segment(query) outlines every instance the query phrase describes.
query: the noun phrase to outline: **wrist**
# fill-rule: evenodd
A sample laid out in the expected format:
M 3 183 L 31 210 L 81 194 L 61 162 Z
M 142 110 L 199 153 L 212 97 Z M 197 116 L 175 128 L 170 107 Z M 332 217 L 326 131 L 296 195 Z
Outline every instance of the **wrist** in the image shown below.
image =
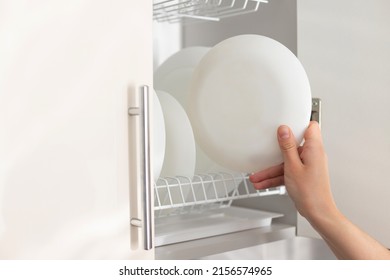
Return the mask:
M 343 215 L 338 209 L 335 205 L 330 205 L 332 206 L 329 206 L 325 209 L 309 212 L 311 213 L 306 216 L 306 218 L 309 222 L 317 231 L 322 232 L 326 231 L 330 228 L 337 225 L 338 224 L 343 221 L 344 217 Z

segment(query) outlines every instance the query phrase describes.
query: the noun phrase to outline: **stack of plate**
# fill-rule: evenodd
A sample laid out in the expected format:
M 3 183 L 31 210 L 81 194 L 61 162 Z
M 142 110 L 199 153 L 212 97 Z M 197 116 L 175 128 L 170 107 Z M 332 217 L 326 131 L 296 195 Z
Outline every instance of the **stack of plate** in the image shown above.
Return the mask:
M 251 173 L 282 162 L 282 157 L 275 134 L 279 125 L 285 124 L 291 128 L 299 144 L 310 121 L 311 109 L 311 92 L 309 82 L 303 67 L 295 55 L 287 48 L 280 43 L 270 38 L 258 35 L 240 35 L 223 41 L 212 48 L 200 47 L 185 48 L 170 57 L 155 71 L 154 84 L 164 113 L 166 134 L 166 151 L 161 176 L 183 175 L 191 178 L 194 173 L 210 173 L 221 171 Z
M 172 55 L 157 68 L 154 74 L 154 88 L 157 90 L 159 99 L 161 95 L 165 104 L 162 104 L 166 117 L 171 119 L 166 124 L 170 131 L 167 141 L 167 149 L 171 150 L 165 153 L 166 157 L 161 177 L 178 176 L 186 176 L 191 178 L 196 173 L 206 173 L 220 171 L 224 170 L 207 156 L 196 142 L 192 139 L 193 135 L 192 126 L 187 116 L 191 104 L 189 104 L 189 92 L 193 72 L 203 57 L 210 49 L 207 47 L 198 46 L 185 48 Z M 185 145 L 185 150 L 179 147 Z M 174 109 L 169 109 L 169 107 L 174 107 Z M 178 156 L 181 152 L 182 156 Z

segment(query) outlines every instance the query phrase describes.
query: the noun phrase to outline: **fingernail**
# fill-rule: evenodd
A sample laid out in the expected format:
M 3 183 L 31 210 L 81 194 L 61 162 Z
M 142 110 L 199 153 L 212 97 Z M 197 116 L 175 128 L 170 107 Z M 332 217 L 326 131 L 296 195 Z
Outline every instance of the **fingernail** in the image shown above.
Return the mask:
M 280 139 L 288 139 L 290 137 L 290 133 L 288 127 L 286 126 L 281 126 L 278 131 L 278 135 Z

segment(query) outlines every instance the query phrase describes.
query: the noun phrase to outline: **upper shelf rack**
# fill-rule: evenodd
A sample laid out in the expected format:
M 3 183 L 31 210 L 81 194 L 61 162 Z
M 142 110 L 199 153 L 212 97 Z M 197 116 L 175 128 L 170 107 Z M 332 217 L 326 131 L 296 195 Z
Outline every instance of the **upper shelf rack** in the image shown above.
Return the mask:
M 185 23 L 189 23 L 201 21 L 218 21 L 223 18 L 235 16 L 250 13 L 258 11 L 261 3 L 268 3 L 268 0 L 154 0 L 153 9 L 153 16 L 156 21 L 161 22 L 167 22 L 174 23 L 178 22 Z

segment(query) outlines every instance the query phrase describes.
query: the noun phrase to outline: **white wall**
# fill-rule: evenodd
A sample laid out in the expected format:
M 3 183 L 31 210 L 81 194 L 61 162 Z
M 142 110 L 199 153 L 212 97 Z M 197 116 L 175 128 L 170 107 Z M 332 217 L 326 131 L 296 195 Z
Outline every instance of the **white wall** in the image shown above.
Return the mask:
M 328 154 L 333 192 L 337 203 L 342 212 L 354 222 L 390 248 L 390 223 L 389 214 L 390 183 L 388 178 L 390 173 L 390 28 L 390 1 L 383 0 L 367 1 L 359 0 L 329 1 L 298 0 L 298 55 L 308 73 L 311 83 L 313 96 L 323 98 L 323 121 L 322 125 L 324 140 Z M 301 223 L 300 234 L 311 235 L 312 231 Z

